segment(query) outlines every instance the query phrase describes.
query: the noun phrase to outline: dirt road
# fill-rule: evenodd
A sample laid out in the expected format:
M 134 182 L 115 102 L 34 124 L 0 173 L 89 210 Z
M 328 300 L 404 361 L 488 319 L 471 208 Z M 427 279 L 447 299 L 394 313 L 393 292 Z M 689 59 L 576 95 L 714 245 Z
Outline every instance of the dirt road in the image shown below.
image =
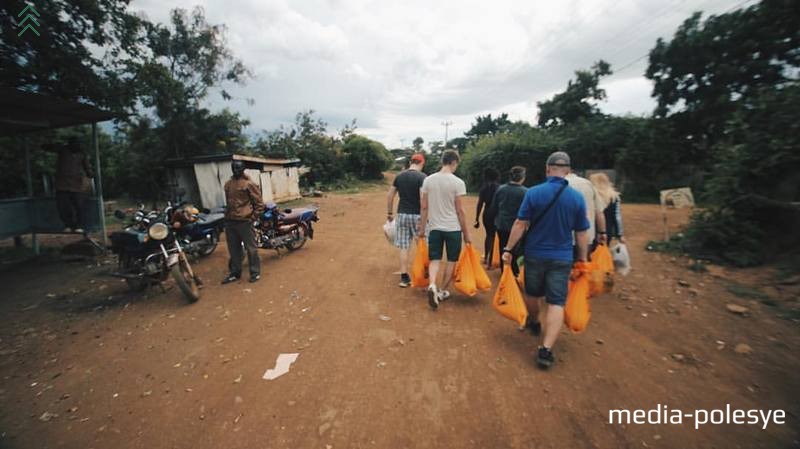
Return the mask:
M 625 216 L 635 270 L 618 281 L 615 292 L 593 300 L 591 325 L 583 335 L 564 333 L 556 348 L 557 363 L 549 373 L 537 370 L 532 356 L 537 343 L 491 309 L 489 292 L 470 299 L 456 297 L 431 313 L 421 291 L 397 288 L 396 256 L 382 236 L 384 191 L 320 198 L 321 218 L 315 240 L 297 253 L 281 258 L 264 251 L 262 281 L 219 286 L 226 264 L 225 246 L 195 266 L 208 283 L 198 304 L 186 305 L 175 288 L 146 297 L 130 295 L 119 281 L 99 275 L 110 266 L 88 266 L 84 263 L 38 262 L 5 268 L 0 274 L 2 289 L 0 340 L 0 442 L 2 448 L 493 448 L 704 448 L 799 447 L 800 363 L 798 323 L 779 318 L 775 308 L 731 295 L 722 270 L 701 274 L 686 270 L 687 260 L 644 251 L 646 241 L 660 236 L 658 208 L 626 204 Z M 697 409 L 784 409 L 787 415 L 785 425 L 706 425 L 695 431 L 693 421 L 663 425 L 609 424 L 609 409 L 654 409 L 660 404 L 689 413 Z M 288 374 L 271 381 L 261 379 L 280 353 L 301 353 Z M 746 317 L 727 311 L 728 302 L 748 307 Z

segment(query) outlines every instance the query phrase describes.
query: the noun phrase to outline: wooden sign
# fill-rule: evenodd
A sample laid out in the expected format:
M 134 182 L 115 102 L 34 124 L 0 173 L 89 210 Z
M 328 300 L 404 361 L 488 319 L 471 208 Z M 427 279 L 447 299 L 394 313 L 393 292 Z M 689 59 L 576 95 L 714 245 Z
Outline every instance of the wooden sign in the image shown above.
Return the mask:
M 669 241 L 669 234 L 666 209 L 671 208 L 677 209 L 689 207 L 690 208 L 694 207 L 695 203 L 692 191 L 687 187 L 682 188 L 670 189 L 660 191 L 660 198 L 664 236 L 665 241 Z
M 695 203 L 692 191 L 687 187 L 682 188 L 670 189 L 660 191 L 660 202 L 663 207 L 676 208 L 676 209 L 688 207 L 694 207 Z

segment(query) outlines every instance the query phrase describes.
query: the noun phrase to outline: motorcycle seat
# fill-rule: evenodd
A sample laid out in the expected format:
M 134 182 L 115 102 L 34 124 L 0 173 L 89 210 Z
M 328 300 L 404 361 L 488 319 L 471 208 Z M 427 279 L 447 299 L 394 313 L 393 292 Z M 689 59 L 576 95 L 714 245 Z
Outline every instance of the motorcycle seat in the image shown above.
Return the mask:
M 316 211 L 315 209 L 306 207 L 296 208 L 285 211 L 281 213 L 281 217 L 284 223 L 291 224 L 299 222 L 307 213 Z
M 198 223 L 202 223 L 206 224 L 220 221 L 224 219 L 224 213 L 211 213 L 207 214 L 198 214 Z

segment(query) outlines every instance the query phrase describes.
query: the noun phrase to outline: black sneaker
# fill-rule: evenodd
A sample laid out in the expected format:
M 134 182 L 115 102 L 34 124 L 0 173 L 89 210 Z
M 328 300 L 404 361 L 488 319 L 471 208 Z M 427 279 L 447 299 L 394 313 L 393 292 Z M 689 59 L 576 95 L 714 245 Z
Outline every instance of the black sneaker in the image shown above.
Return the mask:
M 531 332 L 531 334 L 538 337 L 541 333 L 541 323 L 535 320 L 529 315 L 527 318 L 525 327 Z
M 551 350 L 543 346 L 539 346 L 536 361 L 539 366 L 544 369 L 550 368 L 555 362 L 553 354 Z
M 400 281 L 398 285 L 402 288 L 406 288 L 410 286 L 411 285 L 411 281 L 410 276 L 406 273 L 402 273 L 400 276 Z
M 233 282 L 238 281 L 240 278 L 240 276 L 231 274 L 231 275 L 228 276 L 220 283 L 224 285 Z
M 254 283 L 260 280 L 260 274 L 255 274 L 250 276 L 249 281 L 250 283 Z

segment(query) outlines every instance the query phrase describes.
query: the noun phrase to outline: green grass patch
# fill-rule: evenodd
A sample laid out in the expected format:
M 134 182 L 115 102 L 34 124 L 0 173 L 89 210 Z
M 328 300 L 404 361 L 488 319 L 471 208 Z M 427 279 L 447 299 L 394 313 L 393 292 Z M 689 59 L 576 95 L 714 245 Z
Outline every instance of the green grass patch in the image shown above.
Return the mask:
M 387 181 L 385 180 L 371 180 L 367 181 L 359 180 L 343 180 L 330 185 L 325 186 L 323 190 L 338 194 L 352 194 L 372 192 L 387 188 Z
M 655 240 L 649 241 L 646 245 L 646 250 L 654 252 L 658 252 L 672 254 L 681 254 L 685 253 L 684 247 L 685 239 L 684 234 L 680 233 L 670 237 L 669 241 Z
M 687 267 L 692 271 L 698 273 L 704 273 L 708 271 L 706 264 L 701 261 L 694 261 Z

